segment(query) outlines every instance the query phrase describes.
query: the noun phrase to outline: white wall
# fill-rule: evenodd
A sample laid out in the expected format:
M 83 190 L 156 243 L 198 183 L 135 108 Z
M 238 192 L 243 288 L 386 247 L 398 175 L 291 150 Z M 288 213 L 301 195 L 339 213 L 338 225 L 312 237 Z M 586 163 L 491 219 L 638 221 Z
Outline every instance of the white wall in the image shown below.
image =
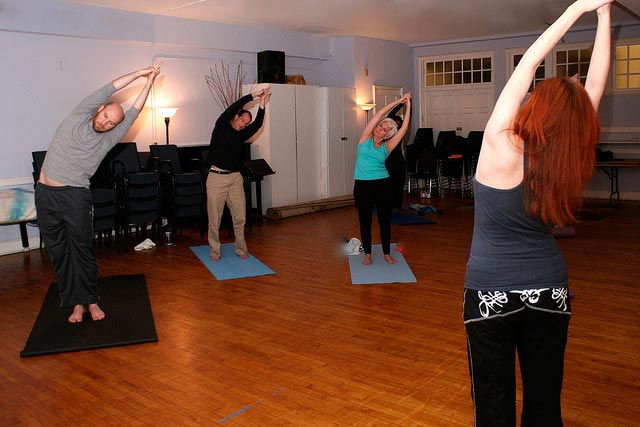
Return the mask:
M 410 47 L 401 43 L 362 37 L 354 37 L 354 74 L 357 103 L 373 103 L 373 85 L 399 86 L 403 88 L 405 92 L 413 91 L 412 51 Z M 364 127 L 365 117 L 364 111 L 358 111 L 359 134 Z M 417 105 L 414 101 L 412 113 L 417 112 Z M 416 121 L 412 119 L 412 129 Z

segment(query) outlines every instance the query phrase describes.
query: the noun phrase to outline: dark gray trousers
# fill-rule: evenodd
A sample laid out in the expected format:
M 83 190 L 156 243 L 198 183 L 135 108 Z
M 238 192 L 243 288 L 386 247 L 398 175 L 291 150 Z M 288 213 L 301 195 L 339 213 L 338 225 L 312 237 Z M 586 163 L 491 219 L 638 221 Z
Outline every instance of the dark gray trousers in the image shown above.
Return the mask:
M 35 194 L 35 201 L 37 212 L 37 221 L 41 236 L 49 254 L 60 293 L 61 307 L 72 307 L 79 304 L 87 305 L 98 302 L 98 265 L 92 243 L 93 233 L 92 195 L 89 189 L 77 187 L 53 187 L 38 183 Z

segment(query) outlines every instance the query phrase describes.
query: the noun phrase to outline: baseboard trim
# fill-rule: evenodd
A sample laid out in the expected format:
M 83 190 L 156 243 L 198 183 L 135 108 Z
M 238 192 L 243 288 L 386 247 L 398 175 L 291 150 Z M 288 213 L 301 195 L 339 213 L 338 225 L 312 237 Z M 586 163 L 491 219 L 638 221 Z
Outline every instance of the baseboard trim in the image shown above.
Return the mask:
M 0 256 L 22 252 L 28 252 L 34 249 L 39 249 L 39 238 L 30 238 L 33 236 L 30 236 L 29 248 L 23 248 L 21 239 L 2 241 L 0 243 Z

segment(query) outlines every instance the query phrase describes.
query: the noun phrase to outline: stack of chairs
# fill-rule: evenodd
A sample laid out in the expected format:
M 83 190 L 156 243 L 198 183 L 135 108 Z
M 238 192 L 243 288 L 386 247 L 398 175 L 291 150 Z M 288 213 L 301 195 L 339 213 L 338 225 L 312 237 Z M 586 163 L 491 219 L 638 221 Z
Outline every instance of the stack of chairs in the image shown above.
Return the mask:
M 437 138 L 435 146 L 438 159 L 438 167 L 440 190 L 440 194 L 444 199 L 446 192 L 460 192 L 461 197 L 464 197 L 465 189 L 463 184 L 465 181 L 464 160 L 466 142 L 464 138 L 457 136 L 455 131 L 440 131 Z
M 429 150 L 433 149 L 433 128 L 417 128 L 413 143 L 405 147 L 405 158 L 407 174 L 407 193 L 412 194 L 412 182 L 415 182 L 417 191 L 420 191 L 419 180 L 425 180 L 423 166 L 425 161 L 424 156 L 427 152 Z M 422 158 L 419 167 L 418 162 L 418 158 Z
M 103 238 L 107 239 L 107 243 L 111 241 L 111 236 L 115 234 L 116 252 L 119 253 L 120 244 L 121 228 L 118 221 L 117 200 L 117 191 L 113 188 L 92 188 L 93 218 L 93 222 L 94 242 L 97 238 L 97 246 L 101 246 Z
M 128 239 L 132 229 L 135 229 L 136 240 L 140 240 L 140 233 L 142 238 L 147 237 L 147 230 L 151 229 L 151 237 L 157 237 L 161 221 L 159 205 L 160 194 L 159 175 L 157 171 L 143 171 L 140 162 L 136 142 L 124 142 L 116 145 L 110 152 L 105 160 L 110 166 L 111 176 L 114 182 L 118 201 L 119 223 L 125 237 L 125 248 L 128 248 Z
M 467 145 L 465 159 L 465 174 L 468 188 L 473 198 L 473 190 L 472 179 L 475 174 L 477 168 L 478 160 L 483 139 L 484 131 L 469 131 L 467 138 Z
M 163 215 L 168 218 L 168 223 L 174 232 L 183 229 L 183 224 L 195 218 L 202 238 L 206 230 L 205 195 L 200 158 L 189 159 L 189 165 L 182 166 L 177 145 L 150 145 L 151 156 L 160 175 L 161 193 L 161 203 Z

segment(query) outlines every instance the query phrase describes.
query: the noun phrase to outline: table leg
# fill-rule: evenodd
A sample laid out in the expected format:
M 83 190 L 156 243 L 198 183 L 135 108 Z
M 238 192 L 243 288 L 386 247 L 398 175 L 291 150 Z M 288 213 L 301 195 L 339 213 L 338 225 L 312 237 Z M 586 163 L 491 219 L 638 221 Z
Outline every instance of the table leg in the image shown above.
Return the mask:
M 23 249 L 28 251 L 29 247 L 29 243 L 27 230 L 26 226 L 26 222 L 20 222 L 19 225 L 22 243 Z

